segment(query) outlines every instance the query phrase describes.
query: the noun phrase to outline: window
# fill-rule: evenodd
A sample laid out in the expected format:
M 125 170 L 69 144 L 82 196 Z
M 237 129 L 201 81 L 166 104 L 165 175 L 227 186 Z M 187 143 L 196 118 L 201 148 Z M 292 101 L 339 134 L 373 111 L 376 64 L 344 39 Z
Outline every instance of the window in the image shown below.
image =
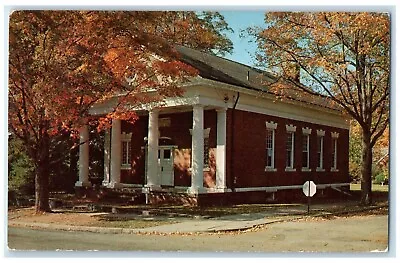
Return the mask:
M 285 171 L 295 171 L 294 166 L 294 146 L 295 136 L 296 126 L 290 125 L 286 125 L 287 136 L 286 143 L 286 167 Z
M 332 164 L 331 171 L 338 171 L 337 166 L 337 140 L 339 136 L 339 133 L 336 132 L 332 132 Z
M 302 139 L 302 171 L 310 171 L 310 167 L 309 169 L 310 163 L 310 158 L 309 154 L 310 150 L 310 142 L 309 138 L 312 130 L 306 127 L 302 129 L 302 134 L 303 132 Z
M 273 157 L 274 147 L 273 143 L 274 139 L 274 130 L 269 130 L 268 128 L 266 138 L 266 155 L 267 159 L 266 163 L 266 167 L 271 168 L 275 167 L 274 166 L 273 162 L 274 156 Z
M 323 151 L 324 143 L 323 145 L 324 139 L 325 131 L 321 130 L 317 130 L 317 159 L 318 163 L 316 171 L 324 171 L 323 166 Z
M 266 122 L 266 162 L 265 171 L 276 171 L 275 166 L 275 160 L 274 162 L 275 156 L 275 130 L 277 127 L 277 123 L 271 122 Z
M 209 141 L 210 129 L 212 128 L 207 128 L 203 130 L 204 141 L 203 142 L 203 169 L 208 170 L 210 169 L 209 162 L 209 149 L 210 151 Z M 193 130 L 191 129 L 189 129 L 191 135 L 193 135 Z
M 210 128 L 206 128 L 208 129 L 204 129 L 204 158 L 203 163 L 204 161 L 204 167 L 205 169 L 209 169 L 209 142 Z
M 288 133 L 287 135 L 286 152 L 286 167 L 289 168 L 293 168 L 293 151 L 294 133 Z
M 122 152 L 121 169 L 131 169 L 131 137 L 132 133 L 126 134 L 125 132 L 121 134 L 121 147 Z
M 164 149 L 164 154 L 163 158 L 166 159 L 171 159 L 171 150 L 169 149 Z
M 122 144 L 122 165 L 130 165 L 131 155 L 131 142 L 129 141 L 123 141 Z
M 308 168 L 309 166 L 309 135 L 303 135 L 302 138 L 302 168 Z
M 205 137 L 204 140 L 204 168 L 209 168 L 209 137 Z

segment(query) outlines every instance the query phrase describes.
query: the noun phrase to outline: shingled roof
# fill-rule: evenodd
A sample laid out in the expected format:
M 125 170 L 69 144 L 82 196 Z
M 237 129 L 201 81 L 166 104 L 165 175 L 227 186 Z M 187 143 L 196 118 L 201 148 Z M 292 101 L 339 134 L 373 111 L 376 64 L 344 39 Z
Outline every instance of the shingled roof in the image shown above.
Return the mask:
M 199 71 L 199 75 L 203 78 L 221 82 L 253 90 L 261 91 L 275 95 L 280 95 L 269 88 L 268 84 L 277 81 L 276 77 L 269 73 L 234 61 L 203 52 L 190 48 L 182 46 L 176 46 L 176 50 L 181 54 L 181 61 L 186 63 L 197 69 Z M 339 110 L 338 105 L 332 104 L 332 100 L 327 97 L 312 95 L 291 84 L 291 88 L 286 90 L 286 96 L 290 99 L 331 109 Z

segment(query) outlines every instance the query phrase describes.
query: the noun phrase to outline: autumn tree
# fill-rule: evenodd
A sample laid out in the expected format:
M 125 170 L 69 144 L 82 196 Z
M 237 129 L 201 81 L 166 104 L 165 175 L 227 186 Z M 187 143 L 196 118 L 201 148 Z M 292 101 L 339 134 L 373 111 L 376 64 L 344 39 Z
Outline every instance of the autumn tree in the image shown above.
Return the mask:
M 174 48 L 174 43 L 182 43 L 182 35 L 189 33 L 197 37 L 185 39 L 184 44 L 203 50 L 222 50 L 221 41 L 226 41 L 226 36 L 217 33 L 220 29 L 203 19 L 196 19 L 193 12 L 182 12 L 180 17 L 174 12 L 72 11 L 15 11 L 10 15 L 9 24 L 9 127 L 12 134 L 22 140 L 29 157 L 34 164 L 35 182 L 35 207 L 37 212 L 50 211 L 48 199 L 49 169 L 50 150 L 53 136 L 68 131 L 74 136 L 80 127 L 92 121 L 88 112 L 92 105 L 109 99 L 118 95 L 114 111 L 97 120 L 99 128 L 109 126 L 109 120 L 116 117 L 132 122 L 138 118 L 134 112 L 126 112 L 126 104 L 133 106 L 143 103 L 158 102 L 168 96 L 180 96 L 182 92 L 178 85 L 197 73 L 194 69 L 179 61 L 178 55 Z M 158 92 L 150 96 L 145 93 L 150 87 Z M 172 19 L 176 22 L 173 26 L 160 22 Z M 218 16 L 217 12 L 211 16 Z
M 388 156 L 389 150 L 389 127 L 388 125 L 385 131 L 375 144 L 373 148 L 372 169 L 372 178 L 373 182 L 378 183 L 386 182 L 389 178 Z M 354 181 L 361 181 L 362 155 L 362 130 L 359 124 L 353 119 L 350 124 L 350 131 L 349 154 L 349 171 L 350 175 Z
M 198 50 L 216 55 L 224 55 L 227 53 L 231 53 L 233 49 L 233 44 L 226 34 L 228 32 L 233 33 L 233 30 L 229 26 L 222 15 L 218 12 L 207 11 L 189 12 L 180 11 L 178 12 L 165 12 L 168 16 L 163 16 L 163 20 L 161 20 L 157 26 L 157 30 L 161 30 L 165 32 L 165 37 L 169 39 L 174 39 L 174 42 L 178 44 L 194 48 Z
M 280 94 L 293 94 L 293 90 L 300 90 L 304 93 L 327 96 L 348 115 L 358 122 L 362 131 L 362 174 L 361 178 L 362 190 L 361 204 L 368 204 L 372 202 L 371 189 L 372 149 L 384 132 L 389 122 L 390 53 L 390 23 L 388 14 L 382 13 L 317 12 L 313 13 L 293 12 L 284 12 L 280 13 L 266 13 L 265 18 L 266 28 L 249 28 L 248 33 L 256 38 L 258 45 L 258 51 L 256 57 L 260 64 L 279 76 L 278 80 L 270 85 L 270 89 L 276 91 Z

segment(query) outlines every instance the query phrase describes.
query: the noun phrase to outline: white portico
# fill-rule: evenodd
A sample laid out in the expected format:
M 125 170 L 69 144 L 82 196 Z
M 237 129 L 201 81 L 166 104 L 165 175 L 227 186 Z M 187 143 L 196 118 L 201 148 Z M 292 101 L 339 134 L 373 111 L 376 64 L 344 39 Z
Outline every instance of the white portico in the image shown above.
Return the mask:
M 104 175 L 102 186 L 108 188 L 142 188 L 143 193 L 158 192 L 185 192 L 191 194 L 224 192 L 229 191 L 226 186 L 226 156 L 227 106 L 223 99 L 218 100 L 211 100 L 205 97 L 197 96 L 189 98 L 168 99 L 166 105 L 155 107 L 143 107 L 140 111 L 141 117 L 148 115 L 147 136 L 143 138 L 131 134 L 129 140 L 136 140 L 145 141 L 144 151 L 145 155 L 145 168 L 143 184 L 133 184 L 124 182 L 120 177 L 123 170 L 129 170 L 124 161 L 126 153 L 124 146 L 124 133 L 121 128 L 121 120 L 113 119 L 110 129 L 105 130 L 104 137 Z M 160 145 L 159 141 L 163 138 L 160 134 L 159 122 L 163 119 L 161 115 L 176 112 L 192 112 L 192 121 L 191 128 L 184 131 L 191 137 L 190 182 L 188 186 L 174 185 L 174 158 L 176 145 Z M 214 112 L 217 122 L 213 129 L 217 136 L 215 151 L 216 168 L 215 173 L 215 186 L 205 186 L 203 174 L 211 169 L 205 166 L 205 139 L 209 137 L 210 129 L 204 127 L 204 110 Z M 82 143 L 80 149 L 81 155 L 79 161 L 79 180 L 75 185 L 79 187 L 87 187 L 91 186 L 89 179 L 89 156 L 88 143 Z M 102 107 L 98 107 L 91 113 L 103 114 L 112 108 L 110 104 Z M 87 126 L 81 128 L 81 140 L 88 138 Z

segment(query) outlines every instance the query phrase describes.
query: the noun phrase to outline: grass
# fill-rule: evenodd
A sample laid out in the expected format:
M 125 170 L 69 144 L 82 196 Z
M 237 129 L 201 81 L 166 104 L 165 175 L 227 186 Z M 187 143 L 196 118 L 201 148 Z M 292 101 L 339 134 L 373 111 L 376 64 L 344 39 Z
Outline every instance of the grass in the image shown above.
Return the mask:
M 387 192 L 389 191 L 389 187 L 390 186 L 386 185 L 373 184 L 372 187 L 372 191 L 375 192 Z M 351 184 L 350 186 L 350 190 L 353 191 L 361 191 L 361 184 Z

